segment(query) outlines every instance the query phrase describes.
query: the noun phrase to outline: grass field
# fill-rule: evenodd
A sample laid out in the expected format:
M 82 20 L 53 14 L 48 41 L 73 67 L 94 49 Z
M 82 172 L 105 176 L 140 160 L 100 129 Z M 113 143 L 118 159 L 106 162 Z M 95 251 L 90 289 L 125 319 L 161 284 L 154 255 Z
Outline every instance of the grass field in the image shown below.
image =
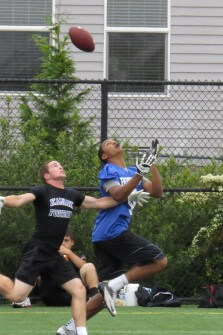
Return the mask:
M 88 321 L 88 331 L 89 335 L 99 335 L 106 334 L 121 335 L 125 334 L 130 335 L 144 334 L 153 335 L 208 335 L 223 334 L 223 309 L 200 309 L 196 306 L 182 305 L 180 308 L 162 307 L 145 308 L 141 307 L 117 307 L 118 314 L 115 318 L 111 317 L 106 309 L 93 318 Z M 9 305 L 0 305 L 0 335 L 42 335 L 47 334 L 52 335 L 63 324 L 70 319 L 70 307 L 49 307 L 33 305 L 33 307 L 28 309 L 14 309 Z

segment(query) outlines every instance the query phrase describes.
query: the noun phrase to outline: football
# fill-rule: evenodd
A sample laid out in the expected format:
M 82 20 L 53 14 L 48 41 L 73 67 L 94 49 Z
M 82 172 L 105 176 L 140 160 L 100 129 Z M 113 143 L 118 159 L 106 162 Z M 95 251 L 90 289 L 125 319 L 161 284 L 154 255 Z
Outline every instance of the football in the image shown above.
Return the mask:
M 94 41 L 90 33 L 81 27 L 71 27 L 69 30 L 69 35 L 72 42 L 75 46 L 81 50 L 86 52 L 90 52 L 94 51 L 95 47 Z

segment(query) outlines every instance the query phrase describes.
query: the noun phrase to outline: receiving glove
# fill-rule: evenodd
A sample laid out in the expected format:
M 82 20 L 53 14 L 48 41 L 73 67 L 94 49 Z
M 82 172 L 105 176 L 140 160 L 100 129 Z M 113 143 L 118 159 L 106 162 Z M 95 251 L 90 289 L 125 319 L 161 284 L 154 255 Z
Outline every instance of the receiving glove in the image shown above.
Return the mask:
M 1 210 L 4 205 L 4 203 L 5 197 L 1 196 L 0 197 L 0 213 L 1 215 Z
M 141 161 L 139 164 L 139 159 L 137 156 L 136 161 L 137 173 L 142 176 L 148 173 L 151 166 L 155 161 L 157 156 L 158 148 L 158 141 L 157 139 L 152 141 L 151 149 L 144 154 L 141 159 Z
M 135 201 L 137 205 L 141 206 L 142 207 L 144 203 L 147 203 L 149 198 L 150 198 L 150 193 L 146 192 L 142 191 L 144 190 L 136 191 L 134 190 L 128 197 L 128 204 L 129 202 L 133 202 Z

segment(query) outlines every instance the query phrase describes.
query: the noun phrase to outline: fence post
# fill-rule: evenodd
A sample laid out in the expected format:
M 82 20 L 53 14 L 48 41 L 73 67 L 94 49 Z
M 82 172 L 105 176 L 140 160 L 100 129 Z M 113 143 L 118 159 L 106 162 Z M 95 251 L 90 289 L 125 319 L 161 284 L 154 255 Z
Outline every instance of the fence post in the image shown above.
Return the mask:
M 101 84 L 101 142 L 102 142 L 107 139 L 107 135 L 108 117 L 108 85 L 107 80 L 104 80 Z

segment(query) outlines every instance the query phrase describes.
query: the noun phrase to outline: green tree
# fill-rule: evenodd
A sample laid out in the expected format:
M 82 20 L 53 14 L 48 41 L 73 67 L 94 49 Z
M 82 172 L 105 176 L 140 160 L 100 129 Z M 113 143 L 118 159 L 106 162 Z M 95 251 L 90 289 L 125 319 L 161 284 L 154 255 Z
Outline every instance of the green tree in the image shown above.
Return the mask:
M 85 89 L 78 92 L 75 74 L 75 64 L 69 55 L 69 44 L 68 35 L 61 36 L 61 28 L 60 23 L 55 23 L 51 29 L 52 40 L 50 44 L 47 38 L 40 35 L 33 36 L 35 42 L 42 54 L 40 70 L 35 77 L 35 79 L 44 81 L 40 83 L 34 83 L 30 86 L 31 90 L 27 96 L 21 98 L 20 110 L 21 112 L 21 131 L 23 136 L 26 141 L 30 140 L 38 134 L 42 145 L 44 145 L 47 153 L 53 155 L 58 153 L 58 140 L 63 132 L 71 136 L 75 133 L 80 143 L 87 137 L 89 139 L 91 134 L 89 126 L 91 120 L 83 121 L 78 110 L 78 106 L 89 91 Z M 53 83 L 47 82 L 48 78 L 50 80 L 54 79 L 59 81 Z M 63 83 L 61 80 L 65 80 Z

